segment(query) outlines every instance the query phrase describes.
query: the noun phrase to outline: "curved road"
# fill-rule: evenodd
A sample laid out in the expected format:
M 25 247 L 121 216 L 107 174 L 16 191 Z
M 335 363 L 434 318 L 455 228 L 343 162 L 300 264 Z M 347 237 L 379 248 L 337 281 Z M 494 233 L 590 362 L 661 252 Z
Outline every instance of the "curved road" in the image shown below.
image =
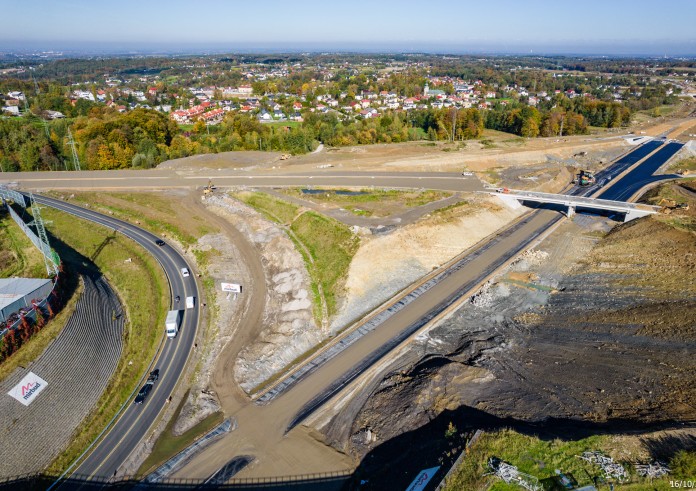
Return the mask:
M 113 476 L 154 422 L 175 387 L 184 368 L 194 342 L 199 319 L 198 288 L 193 274 L 187 278 L 182 278 L 181 269 L 185 267 L 192 271 L 185 259 L 173 248 L 168 244 L 161 247 L 156 245 L 157 236 L 126 222 L 56 199 L 35 195 L 36 202 L 99 224 L 123 234 L 138 243 L 157 259 L 169 279 L 172 307 L 184 309 L 186 296 L 197 297 L 194 309 L 184 310 L 181 328 L 176 338 L 164 340 L 164 345 L 154 366 L 160 369 L 160 377 L 144 404 L 136 406 L 129 400 L 125 409 L 105 437 L 98 443 L 87 457 L 74 471 L 74 476 L 97 476 L 108 477 Z M 177 294 L 182 299 L 174 306 L 174 298 Z M 164 325 L 155 327 L 164 334 Z

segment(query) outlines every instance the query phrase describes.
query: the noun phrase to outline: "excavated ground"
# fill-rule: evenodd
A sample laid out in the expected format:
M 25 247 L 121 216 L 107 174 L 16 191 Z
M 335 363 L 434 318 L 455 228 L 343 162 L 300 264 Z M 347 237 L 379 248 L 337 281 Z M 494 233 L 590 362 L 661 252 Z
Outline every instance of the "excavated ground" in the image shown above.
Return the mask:
M 443 439 L 449 420 L 463 433 L 472 428 L 511 426 L 527 431 L 569 438 L 600 431 L 610 432 L 678 426 L 696 421 L 696 302 L 696 239 L 693 230 L 675 224 L 675 220 L 690 222 L 689 211 L 681 219 L 672 215 L 639 220 L 618 226 L 603 217 L 578 216 L 562 225 L 550 238 L 505 271 L 447 320 L 419 338 L 382 379 L 375 381 L 321 429 L 334 446 L 363 460 L 357 476 L 371 476 L 361 489 L 381 489 L 385 484 L 406 486 L 419 469 L 453 461 L 455 441 Z

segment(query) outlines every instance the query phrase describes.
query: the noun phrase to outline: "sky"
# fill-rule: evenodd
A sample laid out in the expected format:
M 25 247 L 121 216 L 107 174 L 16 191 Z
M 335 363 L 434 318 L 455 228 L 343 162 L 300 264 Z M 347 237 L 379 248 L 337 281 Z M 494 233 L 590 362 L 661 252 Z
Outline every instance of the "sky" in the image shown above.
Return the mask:
M 115 2 L 87 0 L 0 0 L 0 12 L 12 12 L 17 22 L 3 22 L 0 32 L 0 51 L 23 49 L 60 50 L 72 49 L 91 50 L 236 51 L 318 51 L 477 52 L 601 54 L 696 55 L 696 0 L 584 0 L 573 2 L 541 0 L 370 0 L 337 1 L 333 0 L 164 0 L 122 0 Z

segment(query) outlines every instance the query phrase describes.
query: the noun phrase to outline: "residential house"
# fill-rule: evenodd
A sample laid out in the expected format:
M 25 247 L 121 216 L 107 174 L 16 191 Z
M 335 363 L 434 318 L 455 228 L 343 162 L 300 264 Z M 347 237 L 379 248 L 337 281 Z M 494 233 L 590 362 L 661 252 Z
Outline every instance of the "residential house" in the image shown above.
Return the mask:
M 19 108 L 16 104 L 12 106 L 6 106 L 2 107 L 3 112 L 4 112 L 13 116 L 19 116 L 20 112 L 19 113 Z
M 46 110 L 45 113 L 48 118 L 53 120 L 55 119 L 59 119 L 66 118 L 64 114 L 58 111 Z

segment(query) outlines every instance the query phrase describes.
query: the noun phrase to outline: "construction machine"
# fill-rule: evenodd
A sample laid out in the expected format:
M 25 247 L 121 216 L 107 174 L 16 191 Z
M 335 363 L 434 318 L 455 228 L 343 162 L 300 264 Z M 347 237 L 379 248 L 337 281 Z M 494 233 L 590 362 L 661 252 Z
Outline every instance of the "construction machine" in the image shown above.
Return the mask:
M 213 190 L 215 189 L 211 179 L 209 179 L 208 185 L 203 188 L 203 195 L 204 197 L 209 195 L 212 194 Z
M 291 155 L 289 154 L 283 154 L 280 156 L 280 160 L 285 160 L 289 159 Z
M 676 200 L 666 198 L 662 198 L 656 205 L 661 207 L 661 212 L 664 214 L 670 214 L 674 211 L 678 210 L 689 211 L 689 203 L 677 203 Z
M 581 186 L 588 186 L 593 184 L 597 181 L 592 171 L 585 170 L 581 170 L 577 177 L 577 183 Z

